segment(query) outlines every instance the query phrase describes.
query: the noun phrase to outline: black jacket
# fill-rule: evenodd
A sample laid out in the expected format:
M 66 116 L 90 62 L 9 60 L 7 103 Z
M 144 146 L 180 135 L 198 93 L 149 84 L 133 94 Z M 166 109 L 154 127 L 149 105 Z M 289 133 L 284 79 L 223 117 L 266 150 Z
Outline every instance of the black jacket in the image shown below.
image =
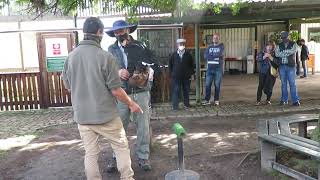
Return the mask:
M 293 47 L 294 45 L 295 47 L 295 42 L 291 41 L 289 41 L 287 47 L 286 47 L 284 42 L 281 42 L 279 45 L 279 49 L 281 52 L 288 49 L 292 49 Z M 295 67 L 296 65 L 296 53 L 292 54 L 287 57 L 288 60 L 287 64 L 284 64 L 289 66 L 291 67 Z M 279 57 L 280 61 L 279 59 L 279 64 L 281 65 L 283 64 L 281 60 L 281 57 Z
M 185 51 L 181 59 L 179 55 L 176 50 L 171 56 L 169 60 L 169 70 L 172 78 L 177 79 L 189 79 L 194 73 L 194 69 L 195 69 L 192 56 L 191 55 L 188 51 Z
M 308 47 L 307 46 L 303 44 L 301 50 L 301 59 L 302 61 L 307 60 L 308 60 L 309 52 Z
M 155 63 L 154 57 L 152 57 L 152 56 L 145 46 L 140 42 L 135 40 L 132 40 L 124 49 L 125 53 L 127 54 L 127 58 L 128 64 L 127 68 L 125 67 L 123 54 L 118 45 L 118 41 L 117 41 L 108 48 L 108 51 L 116 58 L 119 68 L 122 69 L 122 68 L 127 69 L 131 76 L 136 68 L 141 62 L 145 62 L 149 64 Z M 143 89 L 129 86 L 128 81 L 126 81 L 122 80 L 122 87 L 128 94 L 132 94 L 132 90 L 135 92 L 140 92 L 148 90 L 150 90 L 150 87 L 143 88 Z M 156 68 L 152 67 L 155 71 L 156 73 Z

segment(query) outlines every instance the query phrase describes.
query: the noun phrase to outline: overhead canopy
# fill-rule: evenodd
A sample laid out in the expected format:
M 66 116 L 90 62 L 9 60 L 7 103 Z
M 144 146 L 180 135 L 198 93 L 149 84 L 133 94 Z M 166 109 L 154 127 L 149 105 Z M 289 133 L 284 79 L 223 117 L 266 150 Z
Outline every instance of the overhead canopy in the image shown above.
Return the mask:
M 229 8 L 222 8 L 222 12 L 219 14 L 215 14 L 211 9 L 205 10 L 189 10 L 181 17 L 160 18 L 156 23 L 166 24 L 170 23 L 203 24 L 216 24 L 249 23 L 255 23 L 273 21 L 305 20 L 307 19 L 320 17 L 320 0 L 288 0 L 281 2 L 276 1 L 258 2 L 254 2 L 248 3 L 248 5 L 240 10 L 239 14 L 233 16 Z M 151 22 L 147 20 L 148 23 L 142 21 L 142 24 L 150 24 Z M 196 2 L 200 2 L 205 0 L 199 0 Z M 216 0 L 213 2 L 217 3 Z

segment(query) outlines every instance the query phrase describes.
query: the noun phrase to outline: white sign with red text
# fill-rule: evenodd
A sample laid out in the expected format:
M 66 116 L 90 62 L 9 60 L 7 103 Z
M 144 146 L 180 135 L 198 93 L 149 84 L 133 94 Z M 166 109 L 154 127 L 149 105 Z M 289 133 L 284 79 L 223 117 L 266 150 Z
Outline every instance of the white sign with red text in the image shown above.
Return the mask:
M 46 63 L 47 71 L 50 72 L 60 72 L 62 71 L 64 67 L 64 63 L 68 55 L 68 51 L 67 40 L 66 38 L 47 38 L 45 39 L 46 55 Z
M 67 39 L 65 38 L 47 38 L 45 39 L 46 51 L 46 57 L 55 57 L 68 56 L 68 52 Z

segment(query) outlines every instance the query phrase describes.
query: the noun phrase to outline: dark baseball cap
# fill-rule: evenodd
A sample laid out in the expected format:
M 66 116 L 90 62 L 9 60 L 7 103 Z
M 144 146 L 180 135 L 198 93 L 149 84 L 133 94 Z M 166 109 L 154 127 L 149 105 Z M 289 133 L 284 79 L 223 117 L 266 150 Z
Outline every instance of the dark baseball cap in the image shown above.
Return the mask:
M 281 38 L 288 38 L 289 36 L 289 32 L 285 31 L 282 31 L 281 34 Z
M 86 19 L 83 26 L 83 32 L 86 33 L 95 34 L 97 33 L 99 29 L 104 29 L 104 26 L 102 22 L 99 18 L 95 17 L 90 17 Z

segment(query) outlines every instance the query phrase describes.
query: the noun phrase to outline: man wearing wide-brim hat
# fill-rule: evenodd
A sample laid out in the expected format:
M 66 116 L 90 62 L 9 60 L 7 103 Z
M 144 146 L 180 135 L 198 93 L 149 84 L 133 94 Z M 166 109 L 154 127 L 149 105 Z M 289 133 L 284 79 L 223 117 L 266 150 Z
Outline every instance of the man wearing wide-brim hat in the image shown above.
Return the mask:
M 115 37 L 116 39 L 115 43 L 108 48 L 108 51 L 113 54 L 116 58 L 119 68 L 118 72 L 122 82 L 122 87 L 128 94 L 132 98 L 137 102 L 144 112 L 145 113 L 132 113 L 126 104 L 119 102 L 117 106 L 125 129 L 126 131 L 131 121 L 135 122 L 137 131 L 137 139 L 135 152 L 138 158 L 138 162 L 141 168 L 145 170 L 151 170 L 150 160 L 149 162 L 150 154 L 150 113 L 149 109 L 150 95 L 150 91 L 151 87 L 149 81 L 153 81 L 153 71 L 148 67 L 144 67 L 145 63 L 152 63 L 152 58 L 142 43 L 133 39 L 129 34 L 133 32 L 137 29 L 137 25 L 131 25 L 123 20 L 118 20 L 113 23 L 113 27 L 106 32 L 110 37 Z M 112 159 L 108 164 L 107 172 L 115 172 L 116 159 Z

